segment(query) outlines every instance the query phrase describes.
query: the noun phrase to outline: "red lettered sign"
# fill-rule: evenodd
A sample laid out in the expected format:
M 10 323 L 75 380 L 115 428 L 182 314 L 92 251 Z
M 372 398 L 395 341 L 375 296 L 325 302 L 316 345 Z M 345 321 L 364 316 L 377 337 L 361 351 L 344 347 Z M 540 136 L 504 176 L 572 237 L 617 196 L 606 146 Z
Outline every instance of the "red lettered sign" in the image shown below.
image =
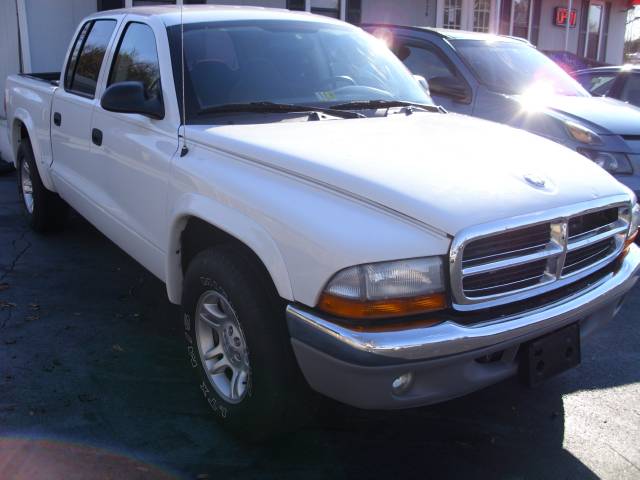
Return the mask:
M 554 11 L 554 24 L 557 26 L 566 26 L 568 20 L 570 28 L 575 28 L 577 21 L 577 13 L 576 9 L 571 9 L 571 11 L 564 7 L 556 7 Z

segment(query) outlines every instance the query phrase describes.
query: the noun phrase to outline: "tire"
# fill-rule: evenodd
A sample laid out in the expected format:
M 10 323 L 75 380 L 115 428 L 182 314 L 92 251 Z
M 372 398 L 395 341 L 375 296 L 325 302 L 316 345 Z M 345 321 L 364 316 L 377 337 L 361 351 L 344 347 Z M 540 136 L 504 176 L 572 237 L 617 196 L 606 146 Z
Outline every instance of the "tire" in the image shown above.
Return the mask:
M 17 151 L 18 183 L 18 191 L 29 226 L 36 232 L 44 232 L 58 230 L 63 227 L 68 214 L 68 206 L 58 195 L 48 190 L 43 184 L 39 175 L 30 143 L 28 139 L 23 139 Z
M 182 318 L 189 362 L 196 375 L 199 388 L 220 424 L 228 431 L 244 440 L 261 441 L 294 428 L 307 420 L 314 411 L 314 398 L 299 370 L 291 345 L 284 315 L 284 306 L 267 274 L 249 258 L 247 253 L 232 246 L 222 246 L 200 252 L 190 263 L 185 276 L 182 303 Z M 226 368 L 214 378 L 206 372 L 214 366 L 224 365 L 225 357 L 228 363 L 235 363 L 235 369 Z M 218 325 L 217 330 L 200 318 L 202 312 L 207 312 L 204 317 Z M 238 378 L 237 389 L 224 389 L 234 378 Z M 216 352 L 213 359 L 208 359 L 207 351 Z

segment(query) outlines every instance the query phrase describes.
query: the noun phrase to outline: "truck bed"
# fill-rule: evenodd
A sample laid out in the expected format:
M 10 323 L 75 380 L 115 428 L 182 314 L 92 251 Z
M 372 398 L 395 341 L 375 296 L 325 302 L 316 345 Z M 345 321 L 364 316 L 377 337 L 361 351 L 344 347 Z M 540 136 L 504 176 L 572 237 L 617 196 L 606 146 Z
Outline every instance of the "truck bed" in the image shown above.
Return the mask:
M 51 105 L 54 93 L 58 86 L 59 74 L 52 73 L 19 74 L 9 76 L 6 83 L 7 103 L 7 118 L 20 121 L 29 128 L 29 134 L 33 148 L 37 158 L 41 176 L 46 185 L 50 186 L 47 176 L 46 168 L 51 164 L 52 158 L 50 138 Z M 8 161 L 15 162 L 14 158 L 4 158 Z M 11 124 L 6 126 L 11 128 Z
M 41 73 L 29 73 L 19 74 L 19 76 L 27 78 L 31 78 L 37 80 L 49 83 L 52 85 L 59 86 L 60 72 L 43 72 Z

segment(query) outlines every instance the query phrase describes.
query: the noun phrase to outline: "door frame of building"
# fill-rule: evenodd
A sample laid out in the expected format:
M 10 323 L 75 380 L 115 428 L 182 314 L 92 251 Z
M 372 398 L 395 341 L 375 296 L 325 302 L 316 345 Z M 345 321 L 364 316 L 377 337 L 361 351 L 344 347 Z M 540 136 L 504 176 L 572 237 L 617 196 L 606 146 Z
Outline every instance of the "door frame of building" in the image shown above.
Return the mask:
M 605 27 L 605 23 L 607 15 L 607 6 L 605 0 L 589 0 L 585 5 L 586 9 L 585 16 L 584 37 L 583 42 L 578 42 L 583 44 L 581 50 L 578 54 L 587 59 L 587 53 L 589 45 L 589 15 L 591 5 L 598 5 L 601 9 L 598 36 L 598 43 L 596 51 L 596 58 L 592 60 L 599 61 L 602 57 L 602 52 Z

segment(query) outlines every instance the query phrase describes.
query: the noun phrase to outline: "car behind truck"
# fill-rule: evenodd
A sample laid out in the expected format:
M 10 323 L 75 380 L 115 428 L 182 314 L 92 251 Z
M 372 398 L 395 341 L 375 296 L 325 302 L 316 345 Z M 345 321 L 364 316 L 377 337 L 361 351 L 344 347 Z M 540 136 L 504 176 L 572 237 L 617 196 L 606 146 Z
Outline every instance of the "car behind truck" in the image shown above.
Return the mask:
M 79 26 L 58 79 L 23 75 L 8 78 L 7 104 L 13 157 L 27 221 L 37 232 L 61 228 L 69 205 L 165 283 L 170 301 L 181 306 L 186 359 L 206 400 L 226 428 L 252 439 L 283 428 L 307 408 L 308 388 L 356 407 L 390 409 L 427 405 L 474 391 L 519 373 L 532 385 L 579 363 L 581 339 L 615 315 L 625 295 L 637 281 L 640 252 L 634 243 L 640 212 L 634 194 L 588 159 L 553 142 L 518 130 L 435 108 L 425 90 L 384 45 L 355 27 L 315 15 L 257 8 L 195 7 L 156 7 L 102 12 L 85 19 Z

